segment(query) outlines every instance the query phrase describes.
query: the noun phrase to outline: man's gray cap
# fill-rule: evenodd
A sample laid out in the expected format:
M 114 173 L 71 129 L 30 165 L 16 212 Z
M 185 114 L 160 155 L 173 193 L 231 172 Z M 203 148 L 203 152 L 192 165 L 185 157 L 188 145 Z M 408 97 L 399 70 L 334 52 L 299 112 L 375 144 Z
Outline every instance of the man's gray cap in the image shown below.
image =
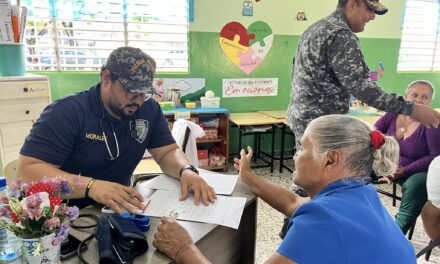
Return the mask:
M 118 76 L 118 79 L 127 90 L 134 93 L 156 93 L 153 83 L 156 68 L 156 64 L 154 59 L 139 48 L 127 47 L 120 47 L 111 52 L 104 67 L 112 73 Z

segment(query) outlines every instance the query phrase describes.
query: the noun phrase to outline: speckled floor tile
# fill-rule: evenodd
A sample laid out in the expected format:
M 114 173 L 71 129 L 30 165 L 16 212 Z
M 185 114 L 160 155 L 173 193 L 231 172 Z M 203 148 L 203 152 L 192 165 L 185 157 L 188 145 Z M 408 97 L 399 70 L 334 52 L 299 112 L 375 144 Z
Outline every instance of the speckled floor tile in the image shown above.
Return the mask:
M 283 217 L 281 213 L 273 209 L 259 198 L 258 204 L 256 254 L 256 264 L 264 263 L 276 250 L 281 241 L 278 234 L 282 225 L 282 221 Z M 291 186 L 291 173 L 284 169 L 283 173 L 279 173 L 279 164 L 277 161 L 274 167 L 275 173 L 270 173 L 270 168 L 265 168 L 255 169 L 255 172 L 259 175 L 273 183 L 287 188 Z M 429 243 L 429 239 L 423 229 L 421 218 L 419 216 L 411 242 L 414 246 L 416 252 L 418 252 Z M 440 264 L 440 249 L 435 248 L 432 253 L 429 261 L 425 261 L 423 256 L 418 259 L 418 264 L 427 263 L 436 263 Z M 383 195 L 380 195 L 381 200 L 392 216 L 394 216 L 397 211 L 399 205 L 398 201 L 396 207 L 392 207 L 392 199 Z M 287 164 L 289 167 L 293 167 L 293 162 L 288 160 Z M 233 167 L 231 165 L 228 173 L 234 173 Z M 381 188 L 391 188 L 387 186 L 381 186 Z

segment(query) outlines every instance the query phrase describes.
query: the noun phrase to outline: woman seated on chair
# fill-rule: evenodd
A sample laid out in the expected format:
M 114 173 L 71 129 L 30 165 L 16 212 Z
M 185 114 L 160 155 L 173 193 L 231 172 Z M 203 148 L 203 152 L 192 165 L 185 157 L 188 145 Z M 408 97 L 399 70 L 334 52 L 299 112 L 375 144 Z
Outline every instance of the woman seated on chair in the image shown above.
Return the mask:
M 301 147 L 295 155 L 295 171 L 293 175 L 293 181 L 309 193 L 311 200 L 299 196 L 287 189 L 282 188 L 264 180 L 255 174 L 250 168 L 252 149 L 248 147 L 248 154 L 243 149 L 240 153 L 241 159 L 235 159 L 235 168 L 239 170 L 241 180 L 248 184 L 252 191 L 275 209 L 291 217 L 286 236 L 277 250 L 265 263 L 416 263 L 415 253 L 412 247 L 382 204 L 373 185 L 366 185 L 364 181 L 368 177 L 372 168 L 378 173 L 393 174 L 397 166 L 398 146 L 395 140 L 372 128 L 372 126 L 352 117 L 341 115 L 329 115 L 317 118 L 310 123 L 301 140 Z M 162 223 L 158 228 L 153 245 L 179 263 L 205 263 L 209 262 L 196 247 L 185 229 L 173 220 L 163 216 Z
M 440 238 L 440 156 L 438 156 L 430 164 L 427 176 L 427 186 L 428 200 L 424 206 L 422 212 L 422 218 L 424 227 L 426 232 L 432 241 Z
M 375 123 L 375 127 L 383 133 L 396 138 L 400 147 L 400 153 L 399 166 L 393 175 L 384 177 L 383 180 L 390 182 L 393 181 L 402 186 L 403 195 L 399 210 L 396 215 L 396 221 L 404 234 L 413 226 L 423 207 L 427 199 L 426 186 L 426 175 L 429 165 L 434 158 L 440 154 L 440 128 L 426 128 L 423 125 L 407 116 L 391 113 L 387 113 Z M 434 97 L 435 89 L 431 82 L 418 80 L 411 83 L 406 90 L 405 99 L 418 104 L 429 105 Z

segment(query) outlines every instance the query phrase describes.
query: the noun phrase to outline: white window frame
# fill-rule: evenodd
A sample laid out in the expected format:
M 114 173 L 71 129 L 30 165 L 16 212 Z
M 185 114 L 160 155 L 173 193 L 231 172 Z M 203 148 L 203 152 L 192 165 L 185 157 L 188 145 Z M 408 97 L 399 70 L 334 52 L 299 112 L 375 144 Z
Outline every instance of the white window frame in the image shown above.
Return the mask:
M 86 0 L 88 4 L 92 3 L 96 5 L 114 3 L 110 10 L 114 17 L 108 17 L 93 15 L 77 20 L 61 15 L 57 18 L 40 15 L 49 13 L 49 4 L 45 5 L 46 0 L 40 0 L 41 6 L 33 6 L 34 15 L 28 16 L 26 32 L 26 41 L 28 62 L 27 67 L 30 71 L 46 70 L 69 71 L 90 71 L 99 70 L 106 60 L 110 52 L 114 49 L 121 46 L 131 46 L 140 48 L 156 60 L 157 72 L 176 73 L 189 73 L 189 49 L 188 0 L 159 1 L 153 0 Z M 131 17 L 122 13 L 132 12 Z M 122 10 L 122 3 L 126 4 L 126 9 Z M 153 16 L 159 12 L 160 16 Z M 140 9 L 142 13 L 136 14 Z
M 438 0 L 405 0 L 405 12 L 403 20 L 402 34 L 397 69 L 398 72 L 413 72 L 418 71 L 429 72 L 440 71 L 440 34 L 439 23 L 440 13 Z

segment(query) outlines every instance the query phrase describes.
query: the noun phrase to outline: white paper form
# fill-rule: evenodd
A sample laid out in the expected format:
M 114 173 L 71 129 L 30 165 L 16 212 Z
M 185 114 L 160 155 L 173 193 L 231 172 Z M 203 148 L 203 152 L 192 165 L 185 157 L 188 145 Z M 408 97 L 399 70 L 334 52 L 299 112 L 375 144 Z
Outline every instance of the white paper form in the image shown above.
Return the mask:
M 213 172 L 205 170 L 200 170 L 200 175 L 208 184 L 214 188 L 216 194 L 231 195 L 233 191 L 238 180 L 238 175 L 227 175 Z M 139 183 L 137 189 L 141 189 L 148 188 L 162 190 L 169 190 L 180 191 L 180 182 L 177 180 L 164 174 L 162 174 L 144 183 Z
M 239 225 L 244 208 L 246 200 L 247 199 L 242 197 L 218 196 L 216 202 L 207 206 L 201 204 L 197 207 L 194 203 L 194 197 L 192 196 L 183 201 L 179 201 L 179 193 L 175 191 L 157 190 L 150 198 L 150 202 L 147 208 L 143 214 L 154 217 L 170 216 L 170 213 L 176 213 L 177 219 L 182 220 L 201 222 L 221 225 L 237 229 Z

